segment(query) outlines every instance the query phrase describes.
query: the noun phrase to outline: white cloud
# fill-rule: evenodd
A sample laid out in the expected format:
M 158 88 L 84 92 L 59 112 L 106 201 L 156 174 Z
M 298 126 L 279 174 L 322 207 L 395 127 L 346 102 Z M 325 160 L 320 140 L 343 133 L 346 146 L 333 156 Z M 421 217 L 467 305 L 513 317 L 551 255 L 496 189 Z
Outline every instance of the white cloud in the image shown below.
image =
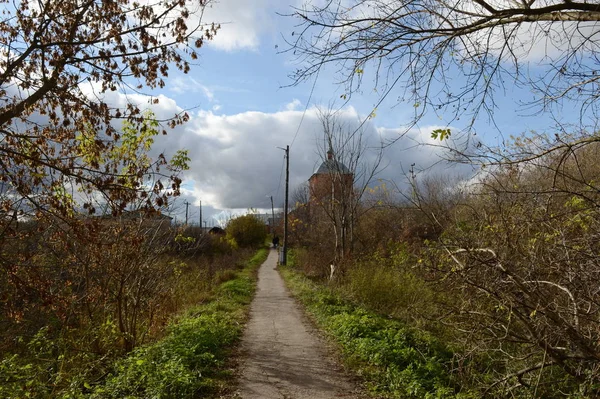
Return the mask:
M 278 149 L 292 142 L 304 111 L 286 110 L 272 113 L 260 112 L 247 112 L 231 115 L 217 115 L 210 111 L 200 111 L 193 115 L 190 122 L 184 127 L 157 143 L 169 149 L 175 147 L 188 149 L 192 159 L 191 168 L 185 177 L 195 182 L 194 195 L 203 199 L 203 203 L 218 209 L 268 208 L 270 204 L 269 195 L 273 195 L 279 207 L 283 201 L 283 151 Z M 416 165 L 415 169 L 442 172 L 447 171 L 447 165 L 443 164 L 444 151 L 438 147 L 423 145 L 429 143 L 432 128 L 410 131 L 397 143 L 386 150 L 382 164 L 387 166 L 377 177 L 402 183 L 412 163 Z M 315 108 L 308 108 L 302 126 L 290 150 L 290 185 L 292 189 L 307 180 L 322 161 L 317 153 L 322 137 L 322 128 Z M 379 128 L 366 124 L 364 142 L 375 147 L 381 140 L 396 137 L 401 133 L 402 129 Z M 340 120 L 352 129 L 358 124 L 358 113 L 350 107 L 339 112 Z M 367 152 L 364 159 L 367 164 L 371 164 L 375 157 L 374 153 Z
M 204 85 L 192 77 L 188 75 L 181 76 L 176 76 L 170 79 L 168 87 L 171 92 L 178 94 L 190 93 L 191 92 L 201 91 L 209 102 L 213 102 L 215 98 L 214 90 Z
M 178 201 L 177 213 L 179 220 L 184 213 L 182 204 L 186 201 L 196 207 L 201 199 L 206 211 L 203 219 L 208 219 L 214 214 L 225 211 L 253 208 L 264 209 L 270 208 L 269 196 L 273 195 L 277 208 L 283 204 L 284 183 L 283 179 L 284 153 L 280 148 L 294 142 L 290 149 L 290 185 L 292 189 L 307 181 L 322 161 L 319 155 L 319 147 L 323 146 L 322 126 L 315 106 L 307 109 L 300 130 L 298 126 L 304 114 L 304 109 L 297 110 L 284 104 L 284 110 L 273 112 L 245 112 L 229 115 L 219 115 L 210 110 L 201 110 L 190 114 L 190 121 L 183 126 L 179 126 L 165 136 L 157 136 L 150 155 L 155 157 L 160 153 L 170 156 L 179 149 L 188 149 L 191 160 L 190 170 L 185 172 L 182 197 Z M 400 138 L 398 142 L 385 150 L 382 164 L 386 168 L 376 177 L 396 181 L 400 186 L 405 180 L 405 175 L 414 163 L 414 170 L 447 173 L 447 165 L 438 163 L 447 155 L 441 147 L 431 146 L 431 130 L 436 127 L 427 127 L 406 132 L 401 128 L 376 127 L 374 119 L 365 124 L 363 142 L 370 147 L 377 147 L 381 140 Z M 142 95 L 125 96 L 118 93 L 109 93 L 111 105 L 122 106 L 131 101 L 142 107 L 151 107 L 158 119 L 167 119 L 182 110 L 173 99 L 161 95 L 159 104 L 149 105 L 149 98 Z M 338 120 L 345 125 L 348 131 L 353 131 L 359 123 L 360 116 L 354 107 L 347 107 L 337 112 Z M 375 158 L 374 152 L 367 152 L 364 157 L 366 164 L 371 164 Z
M 285 109 L 288 111 L 293 111 L 299 109 L 302 105 L 301 101 L 297 99 L 294 99 L 293 101 L 285 105 Z
M 247 49 L 254 50 L 258 48 L 261 35 L 275 27 L 275 10 L 282 5 L 276 0 L 255 0 L 251 1 L 243 0 L 211 0 L 199 2 L 194 0 L 185 0 L 185 5 L 189 13 L 185 24 L 192 30 L 197 30 L 197 36 L 201 37 L 206 29 L 210 30 L 213 23 L 221 26 L 213 40 L 205 41 L 206 44 L 219 50 L 232 51 L 240 49 Z M 165 11 L 163 3 L 156 4 L 153 0 L 137 0 L 154 8 L 157 14 Z M 196 40 L 192 38 L 192 43 Z
M 205 11 L 203 20 L 207 22 L 213 22 L 221 24 L 221 28 L 213 40 L 209 42 L 209 45 L 218 49 L 228 51 L 232 51 L 240 49 L 245 49 L 256 50 L 260 43 L 260 36 L 272 29 L 275 24 L 274 20 L 276 7 L 280 7 L 280 3 L 274 0 L 256 0 L 249 2 L 246 0 L 222 0 L 212 3 Z
M 214 99 L 214 94 L 208 87 L 201 85 L 201 89 L 204 94 L 211 103 Z

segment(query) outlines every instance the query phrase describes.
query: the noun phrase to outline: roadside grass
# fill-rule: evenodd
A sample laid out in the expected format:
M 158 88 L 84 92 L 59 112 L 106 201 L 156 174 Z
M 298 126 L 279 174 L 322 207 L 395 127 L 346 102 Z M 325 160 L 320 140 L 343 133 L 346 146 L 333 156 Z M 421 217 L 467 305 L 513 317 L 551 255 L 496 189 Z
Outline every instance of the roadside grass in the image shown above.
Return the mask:
M 417 329 L 408 327 L 400 321 L 379 315 L 353 303 L 325 285 L 314 282 L 293 269 L 293 259 L 289 266 L 280 269 L 291 291 L 304 305 L 319 326 L 340 346 L 344 362 L 360 376 L 364 378 L 370 390 L 379 395 L 396 398 L 475 398 L 480 396 L 473 392 L 462 391 L 460 386 L 453 380 L 451 370 L 457 365 L 453 363 L 454 355 L 450 350 L 428 333 Z
M 268 250 L 264 248 L 257 252 L 244 268 L 236 273 L 221 277 L 221 281 L 226 280 L 215 290 L 212 298 L 207 302 L 188 309 L 172 321 L 164 338 L 153 344 L 141 347 L 135 350 L 125 358 L 117 362 L 113 371 L 102 384 L 93 387 L 88 384 L 92 398 L 97 399 L 120 398 L 161 398 L 185 398 L 214 397 L 231 381 L 232 375 L 226 368 L 226 362 L 232 346 L 241 336 L 255 288 L 256 272 L 268 255 Z

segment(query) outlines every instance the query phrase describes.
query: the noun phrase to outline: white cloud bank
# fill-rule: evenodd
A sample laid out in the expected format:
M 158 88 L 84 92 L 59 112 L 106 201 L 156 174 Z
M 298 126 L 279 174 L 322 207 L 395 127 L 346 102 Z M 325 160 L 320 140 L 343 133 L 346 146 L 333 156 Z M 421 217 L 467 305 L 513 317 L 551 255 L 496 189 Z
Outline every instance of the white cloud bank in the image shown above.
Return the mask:
M 281 7 L 281 3 L 274 0 L 255 0 L 251 1 L 243 0 L 221 0 L 211 3 L 206 9 L 203 17 L 203 21 L 219 23 L 221 27 L 214 39 L 208 43 L 209 45 L 220 50 L 231 51 L 242 49 L 251 50 L 256 50 L 260 43 L 260 36 L 272 29 L 275 25 L 275 11 L 277 7 Z
M 281 106 L 279 111 L 273 112 L 250 111 L 228 115 L 215 114 L 212 110 L 200 110 L 190 114 L 190 121 L 163 136 L 157 136 L 151 152 L 153 156 L 163 153 L 168 157 L 180 149 L 188 149 L 191 160 L 190 170 L 185 172 L 184 181 L 183 199 L 196 206 L 201 199 L 206 211 L 204 220 L 221 211 L 255 208 L 264 209 L 271 208 L 269 196 L 273 195 L 277 208 L 283 204 L 284 183 L 283 179 L 284 153 L 280 148 L 293 143 L 290 148 L 290 185 L 292 189 L 307 181 L 322 161 L 319 155 L 319 149 L 322 145 L 323 133 L 317 107 L 309 107 L 304 114 L 304 105 L 294 99 Z M 413 165 L 414 171 L 425 170 L 435 173 L 455 173 L 447 171 L 447 164 L 440 162 L 446 154 L 442 148 L 425 144 L 432 144 L 431 131 L 436 127 L 426 127 L 408 131 L 394 144 L 387 148 L 383 154 L 382 169 L 377 178 L 394 181 L 401 186 L 406 180 L 406 175 Z M 147 97 L 138 94 L 127 97 L 117 93 L 109 93 L 106 100 L 113 105 L 122 106 L 129 102 L 151 108 L 159 120 L 166 120 L 182 110 L 174 100 L 161 94 L 159 104 L 151 104 Z M 377 148 L 380 142 L 397 138 L 404 132 L 403 128 L 378 127 L 376 118 L 365 124 L 363 142 L 371 148 Z M 358 126 L 360 115 L 353 107 L 346 107 L 337 113 L 340 122 L 351 132 Z M 373 163 L 374 151 L 365 153 L 364 159 L 367 165 Z M 301 129 L 297 129 L 302 119 Z
M 273 195 L 279 207 L 283 199 L 283 185 L 282 172 L 284 152 L 278 148 L 294 142 L 290 150 L 290 184 L 293 189 L 307 180 L 322 161 L 318 153 L 319 143 L 323 136 L 317 110 L 309 107 L 295 141 L 294 137 L 303 114 L 300 110 L 284 110 L 272 113 L 260 112 L 247 112 L 231 115 L 217 115 L 210 111 L 202 110 L 193 115 L 190 122 L 180 130 L 157 142 L 157 151 L 162 146 L 169 152 L 174 151 L 175 147 L 188 149 L 192 159 L 191 168 L 186 175 L 187 179 L 194 181 L 194 195 L 204 203 L 220 209 L 268 208 L 270 204 L 269 196 Z M 405 180 L 405 175 L 414 163 L 414 170 L 428 169 L 434 172 L 448 173 L 446 164 L 439 164 L 444 152 L 441 148 L 420 146 L 430 141 L 431 129 L 425 128 L 420 130 L 413 130 L 404 135 L 402 139 L 385 151 L 382 166 L 386 167 L 378 174 L 378 178 L 397 181 L 401 185 Z M 364 142 L 376 147 L 382 139 L 396 138 L 402 132 L 401 128 L 376 128 L 372 123 L 365 128 Z M 339 113 L 340 120 L 351 130 L 357 125 L 358 116 L 356 110 L 350 107 Z M 368 165 L 373 162 L 374 153 L 367 152 L 364 159 Z

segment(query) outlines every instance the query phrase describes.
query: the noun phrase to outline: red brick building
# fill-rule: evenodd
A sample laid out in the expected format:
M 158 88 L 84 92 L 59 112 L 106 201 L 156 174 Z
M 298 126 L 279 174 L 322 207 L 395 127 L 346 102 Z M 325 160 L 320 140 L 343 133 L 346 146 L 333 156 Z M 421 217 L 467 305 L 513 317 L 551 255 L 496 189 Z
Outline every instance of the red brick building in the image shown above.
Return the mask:
M 331 203 L 340 202 L 348 198 L 353 195 L 353 184 L 354 174 L 343 164 L 335 159 L 333 151 L 330 149 L 327 153 L 327 158 L 309 179 L 309 185 L 310 203 L 323 203 L 331 201 Z

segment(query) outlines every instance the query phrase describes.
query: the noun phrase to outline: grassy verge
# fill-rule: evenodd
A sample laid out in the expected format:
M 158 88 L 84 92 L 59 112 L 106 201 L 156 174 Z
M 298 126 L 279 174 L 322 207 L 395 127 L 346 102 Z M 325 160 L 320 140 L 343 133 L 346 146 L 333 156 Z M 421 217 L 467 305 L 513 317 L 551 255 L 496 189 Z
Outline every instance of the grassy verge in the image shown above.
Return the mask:
M 453 353 L 429 334 L 406 326 L 399 321 L 380 316 L 346 300 L 329 288 L 308 279 L 288 266 L 282 269 L 282 273 L 292 293 L 301 301 L 317 323 L 340 347 L 345 363 L 366 380 L 370 389 L 381 395 L 397 398 L 469 398 L 478 396 L 462 391 L 453 381 L 451 373 L 453 366 Z
M 218 393 L 231 378 L 225 366 L 227 357 L 233 344 L 239 340 L 247 315 L 247 309 L 252 299 L 255 287 L 256 270 L 268 255 L 268 249 L 261 249 L 248 263 L 247 267 L 231 276 L 217 288 L 211 301 L 189 309 L 171 323 L 165 338 L 151 345 L 138 348 L 127 357 L 117 363 L 114 370 L 100 386 L 90 387 L 92 398 L 184 398 L 211 397 Z

